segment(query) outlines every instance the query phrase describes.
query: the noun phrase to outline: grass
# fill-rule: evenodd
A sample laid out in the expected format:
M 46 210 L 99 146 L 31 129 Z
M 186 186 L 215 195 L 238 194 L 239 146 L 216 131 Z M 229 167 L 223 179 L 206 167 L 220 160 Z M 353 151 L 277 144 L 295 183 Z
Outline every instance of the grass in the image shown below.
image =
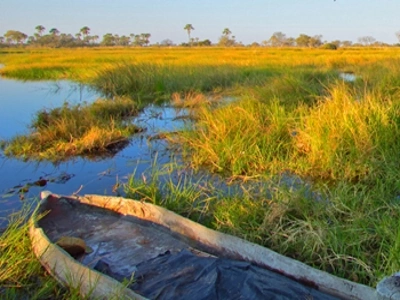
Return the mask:
M 111 155 L 129 143 L 130 136 L 140 130 L 137 126 L 129 122 L 130 118 L 137 114 L 138 110 L 137 105 L 129 99 L 123 98 L 117 98 L 112 101 L 100 99 L 93 103 L 89 104 L 71 106 L 66 102 L 63 107 L 48 110 L 43 110 L 38 112 L 31 125 L 31 132 L 27 135 L 19 135 L 10 140 L 4 147 L 4 154 L 8 156 L 13 156 L 27 160 L 42 160 L 61 161 L 67 159 L 72 156 L 81 156 L 92 157 L 104 155 Z
M 252 176 L 265 173 L 274 174 L 286 171 L 307 178 L 332 182 L 344 180 L 348 182 L 373 181 L 393 171 L 393 167 L 400 163 L 398 156 L 394 150 L 399 148 L 400 125 L 398 112 L 400 103 L 398 94 L 389 96 L 377 91 L 364 91 L 360 94 L 357 89 L 339 81 L 327 86 L 321 96 L 315 96 L 312 92 L 309 96 L 315 99 L 307 104 L 303 101 L 296 106 L 288 105 L 277 96 L 267 98 L 251 95 L 245 96 L 240 100 L 216 108 L 205 104 L 195 112 L 196 123 L 192 129 L 180 134 L 178 142 L 183 144 L 192 166 L 197 169 L 206 166 L 215 172 L 221 172 L 233 175 L 243 175 Z
M 30 207 L 24 207 L 22 210 L 10 216 L 9 222 L 7 227 L 1 235 L 0 242 L 0 298 L 5 299 L 82 299 L 77 290 L 72 289 L 68 290 L 61 287 L 55 279 L 48 275 L 35 256 L 31 249 L 29 234 L 29 225 L 26 221 L 31 211 Z
M 150 202 L 163 206 L 193 220 L 216 230 L 237 236 L 272 249 L 282 254 L 304 262 L 319 269 L 353 281 L 374 287 L 383 277 L 398 271 L 400 264 L 398 259 L 400 248 L 398 241 L 400 232 L 399 222 L 400 210 L 397 193 L 398 188 L 383 181 L 377 182 L 374 186 L 368 187 L 359 183 L 350 185 L 344 181 L 333 186 L 321 185 L 313 187 L 298 178 L 285 174 L 266 180 L 262 178 L 245 182 L 239 180 L 235 185 L 225 186 L 221 178 L 196 176 L 182 168 L 154 166 L 151 171 L 143 174 L 141 180 L 139 174 L 134 174 L 125 188 L 128 197 Z
M 134 98 L 136 107 L 152 102 L 173 100 L 175 105 L 190 110 L 194 125 L 169 138 L 170 142 L 182 146 L 185 162 L 191 169 L 218 173 L 226 180 L 237 184 L 229 187 L 206 176 L 199 179 L 190 172 L 177 166 L 153 167 L 153 171 L 139 179 L 133 175 L 125 190 L 128 196 L 162 205 L 209 227 L 247 239 L 341 277 L 372 286 L 384 277 L 399 270 L 400 236 L 399 216 L 400 114 L 400 62 L 397 48 L 342 49 L 335 51 L 316 49 L 217 48 L 131 49 L 99 49 L 35 49 L 14 53 L 0 53 L 0 61 L 6 65 L 0 71 L 2 75 L 24 79 L 71 79 L 91 84 L 108 96 Z M 62 136 L 66 143 L 74 139 L 72 150 L 63 144 L 57 144 L 63 156 L 71 151 L 87 154 L 87 141 L 95 141 L 96 133 L 77 130 L 63 122 L 60 130 L 47 118 L 52 115 L 59 121 L 62 113 L 74 113 L 72 120 L 103 119 L 108 126 L 100 135 L 115 131 L 109 128 L 110 121 L 118 111 L 97 117 L 112 108 L 96 111 L 96 118 L 87 116 L 93 108 L 66 108 L 48 112 L 39 112 L 33 126 L 32 140 L 43 138 L 39 145 L 51 144 L 56 136 Z M 340 72 L 353 72 L 357 79 L 353 82 L 346 82 L 338 76 Z M 213 101 L 215 97 L 231 96 L 231 101 Z M 24 146 L 22 153 L 31 153 L 29 146 Z M 50 157 L 45 148 L 40 157 Z M 95 143 L 93 149 L 101 148 Z M 85 117 L 79 115 L 84 110 Z

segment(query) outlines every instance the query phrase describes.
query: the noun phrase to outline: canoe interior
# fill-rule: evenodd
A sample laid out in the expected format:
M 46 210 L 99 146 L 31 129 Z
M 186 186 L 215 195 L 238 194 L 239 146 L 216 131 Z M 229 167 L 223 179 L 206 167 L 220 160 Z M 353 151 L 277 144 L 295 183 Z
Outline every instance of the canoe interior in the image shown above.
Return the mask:
M 129 286 L 133 291 L 150 299 L 182 299 L 227 298 L 254 299 L 254 297 L 270 297 L 282 299 L 292 299 L 295 294 L 297 299 L 340 299 L 306 285 L 252 263 L 232 259 L 229 255 L 225 256 L 219 251 L 211 251 L 210 247 L 161 225 L 130 215 L 128 216 L 105 209 L 86 204 L 68 197 L 49 196 L 39 210 L 47 213 L 38 223 L 50 240 L 54 243 L 63 237 L 76 237 L 82 239 L 91 248 L 92 252 L 79 255 L 76 259 L 85 266 L 102 272 L 120 281 L 134 277 L 134 282 Z

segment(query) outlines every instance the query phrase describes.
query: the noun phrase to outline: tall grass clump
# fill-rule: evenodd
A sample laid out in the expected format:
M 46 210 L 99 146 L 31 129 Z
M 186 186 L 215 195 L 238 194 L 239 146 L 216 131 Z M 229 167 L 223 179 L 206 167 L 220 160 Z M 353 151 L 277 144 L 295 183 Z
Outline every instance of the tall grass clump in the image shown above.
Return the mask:
M 289 171 L 304 178 L 308 177 L 318 180 L 324 179 L 331 182 L 344 180 L 351 182 L 374 179 L 378 176 L 384 176 L 388 170 L 400 162 L 398 157 L 400 126 L 398 113 L 400 101 L 375 92 L 364 91 L 361 93 L 341 81 L 327 88 L 326 96 L 322 96 L 312 105 L 284 106 L 276 97 L 269 100 L 251 97 L 226 104 L 218 107 L 204 106 L 195 113 L 197 121 L 193 127 L 180 135 L 180 141 L 184 146 L 189 159 L 194 167 L 207 166 L 213 171 L 237 175 L 274 174 Z
M 292 115 L 288 112 L 277 101 L 266 104 L 251 98 L 247 98 L 215 108 L 208 106 L 203 106 L 196 111 L 196 122 L 193 130 L 180 133 L 179 142 L 185 146 L 191 162 L 192 166 L 196 168 L 206 165 L 214 172 L 222 172 L 234 175 L 253 175 L 262 173 L 268 169 L 274 168 L 277 172 L 282 167 L 276 167 L 279 162 L 285 161 L 290 153 L 291 138 L 289 129 L 294 120 Z
M 247 85 L 254 84 L 271 75 L 272 71 L 267 69 L 263 70 L 250 71 L 230 65 L 203 65 L 199 64 L 185 65 L 174 65 L 166 63 L 158 64 L 143 63 L 131 64 L 125 63 L 109 69 L 100 70 L 96 78 L 93 80 L 92 85 L 98 90 L 108 96 L 128 96 L 135 99 L 141 99 L 145 101 L 154 100 L 168 100 L 173 93 L 204 92 L 209 93 L 215 91 L 227 90 L 236 86 L 234 85 Z
M 214 192 L 218 190 L 213 187 L 212 181 L 207 180 L 211 178 L 199 176 L 194 176 L 193 172 L 185 169 L 175 163 L 162 166 L 153 165 L 150 171 L 147 170 L 141 174 L 137 174 L 136 170 L 133 172 L 128 181 L 124 186 L 124 190 L 126 197 L 141 201 L 149 202 L 153 204 L 162 206 L 175 212 L 183 216 L 206 225 L 210 225 L 212 218 L 210 207 L 217 196 Z
M 399 114 L 399 99 L 392 99 L 380 93 L 367 91 L 360 95 L 350 88 L 343 84 L 331 87 L 330 95 L 321 99 L 318 104 L 311 108 L 302 110 L 294 132 L 294 144 L 296 151 L 293 155 L 292 169 L 299 171 L 304 175 L 331 180 L 341 180 L 356 181 L 379 178 L 383 176 L 394 165 L 400 163 L 398 155 L 400 131 Z
M 264 79 L 262 83 L 256 85 L 252 88 L 243 89 L 243 94 L 250 94 L 261 101 L 266 102 L 270 101 L 271 99 L 276 100 L 286 108 L 292 110 L 302 104 L 308 105 L 310 106 L 316 103 L 321 96 L 327 94 L 328 86 L 337 80 L 338 74 L 337 70 L 331 70 L 329 71 L 305 65 L 307 66 L 289 67 L 281 67 L 273 76 Z
M 62 160 L 72 156 L 84 155 L 88 156 L 95 155 L 106 155 L 112 153 L 127 144 L 131 135 L 139 131 L 139 128 L 130 122 L 129 119 L 137 114 L 138 110 L 136 104 L 132 100 L 124 98 L 117 98 L 112 101 L 100 99 L 90 105 L 86 104 L 71 106 L 66 102 L 62 107 L 49 110 L 43 110 L 38 112 L 31 125 L 31 132 L 26 135 L 20 135 L 15 137 L 5 146 L 4 153 L 28 160 L 32 159 L 37 160 L 41 160 L 46 159 L 54 161 Z
M 29 236 L 29 223 L 27 222 L 31 209 L 25 206 L 22 210 L 10 216 L 7 228 L 1 233 L 0 240 L 0 299 L 81 299 L 77 290 L 67 290 L 61 287 L 54 278 L 49 275 L 41 265 L 31 249 L 31 242 Z

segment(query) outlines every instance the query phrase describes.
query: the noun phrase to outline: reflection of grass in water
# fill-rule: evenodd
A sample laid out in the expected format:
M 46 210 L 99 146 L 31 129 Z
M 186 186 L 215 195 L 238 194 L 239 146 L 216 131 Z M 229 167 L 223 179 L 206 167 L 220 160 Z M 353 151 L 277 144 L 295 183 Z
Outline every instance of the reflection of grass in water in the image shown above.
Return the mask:
M 31 124 L 32 132 L 28 135 L 15 136 L 5 147 L 4 153 L 9 156 L 15 156 L 28 160 L 32 159 L 37 160 L 49 160 L 56 161 L 63 160 L 71 156 L 83 155 L 88 156 L 92 156 L 106 154 L 114 151 L 127 144 L 130 136 L 139 130 L 137 127 L 126 120 L 137 114 L 137 109 L 135 104 L 131 100 L 118 98 L 113 101 L 103 100 L 99 100 L 89 105 L 80 105 L 70 106 L 66 103 L 63 107 L 50 110 L 51 111 L 44 110 L 37 113 L 36 118 Z

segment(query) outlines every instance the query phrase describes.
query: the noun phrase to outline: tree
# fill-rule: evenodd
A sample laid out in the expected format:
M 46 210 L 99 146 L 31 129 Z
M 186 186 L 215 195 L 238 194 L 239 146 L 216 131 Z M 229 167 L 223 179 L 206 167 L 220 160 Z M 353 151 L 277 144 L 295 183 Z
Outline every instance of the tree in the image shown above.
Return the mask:
M 322 35 L 316 35 L 312 37 L 311 37 L 309 41 L 309 47 L 313 47 L 315 48 L 319 47 L 323 44 L 321 38 L 322 40 Z
M 137 35 L 134 35 L 133 45 L 136 46 L 143 46 L 143 42 L 141 38 L 141 35 L 135 34 Z
M 198 45 L 201 46 L 211 46 L 212 44 L 212 42 L 208 39 L 204 39 L 206 40 L 200 41 L 199 40 Z
M 115 44 L 115 38 L 112 33 L 108 33 L 104 35 L 103 36 L 103 40 L 102 38 L 101 44 L 105 46 L 114 46 Z
M 36 30 L 40 38 L 41 35 L 42 36 L 43 33 L 45 29 L 45 27 L 41 25 L 39 25 L 35 27 Z
M 18 44 L 22 44 L 24 40 L 26 40 L 28 36 L 25 34 L 19 31 L 13 30 L 8 30 L 4 35 L 5 40 L 6 38 L 6 42 L 10 44 L 14 42 Z
M 300 34 L 296 39 L 296 43 L 298 47 L 309 47 L 311 37 L 305 34 Z
M 228 47 L 233 46 L 237 43 L 236 42 L 234 37 L 230 38 L 229 36 L 224 35 L 220 37 L 218 44 L 219 46 Z
M 376 40 L 374 37 L 370 36 L 364 36 L 359 38 L 358 37 L 358 42 L 361 44 L 365 46 L 369 46 L 377 41 Z
M 126 36 L 124 35 L 120 37 L 118 43 L 121 46 L 127 46 L 129 45 L 131 41 L 129 36 Z
M 281 32 L 275 32 L 270 38 L 268 41 L 268 44 L 273 47 L 281 47 L 286 45 L 287 38 L 285 34 Z
M 186 30 L 188 34 L 188 37 L 189 43 L 191 42 L 191 38 L 190 34 L 193 29 L 194 31 L 194 26 L 193 28 L 192 24 L 186 24 L 184 28 L 184 30 Z
M 165 39 L 161 41 L 161 46 L 164 46 L 169 47 L 174 45 L 173 41 L 169 39 Z
M 146 46 L 150 43 L 149 39 L 151 36 L 151 34 L 149 33 L 142 33 L 141 36 L 143 42 Z
M 56 36 L 60 33 L 58 29 L 54 28 L 53 28 L 49 30 L 49 32 L 51 35 Z
M 90 28 L 87 26 L 82 27 L 80 30 L 80 34 L 81 32 L 83 36 L 88 36 L 90 32 Z
M 225 28 L 222 33 L 223 35 L 229 37 L 232 33 L 229 28 Z
M 346 41 L 342 41 L 341 44 L 342 47 L 351 47 L 353 43 L 352 41 L 344 40 Z
M 397 31 L 395 34 L 397 38 L 399 41 L 400 43 L 400 31 Z
M 230 37 L 230 35 L 233 33 L 228 29 L 230 28 L 226 28 L 222 31 L 222 35 L 219 39 L 218 45 L 220 46 L 227 47 L 236 45 L 235 36 Z
M 87 43 L 89 42 L 89 38 L 88 37 L 90 32 L 90 28 L 87 26 L 85 26 L 81 28 L 80 31 L 80 32 L 83 36 L 84 42 Z

